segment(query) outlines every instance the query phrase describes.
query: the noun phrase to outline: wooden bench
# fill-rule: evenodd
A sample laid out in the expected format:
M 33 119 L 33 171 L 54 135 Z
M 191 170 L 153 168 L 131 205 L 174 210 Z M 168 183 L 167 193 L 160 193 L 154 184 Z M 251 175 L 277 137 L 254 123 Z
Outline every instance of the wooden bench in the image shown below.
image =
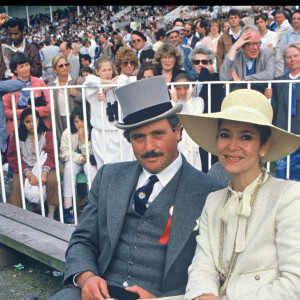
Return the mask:
M 0 202 L 0 243 L 37 260 L 55 269 L 65 273 L 65 254 L 71 235 L 75 228 L 75 226 L 62 223 L 12 205 L 7 203 Z

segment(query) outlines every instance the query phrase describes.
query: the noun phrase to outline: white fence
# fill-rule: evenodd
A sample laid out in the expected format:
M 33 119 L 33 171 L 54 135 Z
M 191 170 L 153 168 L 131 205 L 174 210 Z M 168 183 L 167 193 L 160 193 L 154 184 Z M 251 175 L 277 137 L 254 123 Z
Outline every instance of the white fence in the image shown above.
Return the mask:
M 23 90 L 30 90 L 32 99 L 34 98 L 33 91 L 47 89 L 50 91 L 51 124 L 53 135 L 54 152 L 56 171 L 56 175 L 58 183 L 59 199 L 59 216 L 60 222 L 64 222 L 63 213 L 63 203 L 61 183 L 58 143 L 57 138 L 53 90 L 58 89 L 63 87 L 39 87 L 37 88 L 27 88 Z M 74 88 L 82 88 L 82 104 L 85 121 L 87 119 L 86 110 L 85 87 L 81 85 L 72 86 L 64 86 L 66 113 L 67 116 L 71 115 L 67 99 L 67 89 Z M 299 81 L 291 80 L 279 81 L 268 81 L 268 87 L 271 87 L 271 83 L 289 83 L 288 116 L 288 130 L 290 133 L 291 127 L 291 110 L 292 88 L 292 83 L 299 82 Z M 229 92 L 230 86 L 233 82 L 225 82 L 216 81 L 212 82 L 201 82 L 201 84 L 208 84 L 208 112 L 211 112 L 211 91 L 214 84 L 226 84 L 226 96 Z M 2 202 L 8 202 L 5 191 L 5 183 L 7 180 L 5 177 L 2 164 L 0 162 L 0 173 L 2 196 Z M 19 142 L 18 130 L 15 129 L 17 154 L 19 174 L 22 174 L 21 157 Z M 74 219 L 75 225 L 78 223 L 78 219 L 76 201 L 76 194 L 75 189 L 76 182 L 72 181 Z M 42 188 L 41 171 L 39 171 L 38 178 L 41 203 L 41 214 L 45 217 L 45 208 L 43 198 Z M 71 131 L 70 118 L 68 116 L 67 118 L 68 137 L 69 143 L 70 159 L 72 162 Z M 14 93 L 12 93 L 12 104 L 14 123 L 14 128 L 18 128 L 18 122 L 16 113 L 16 109 Z M 26 210 L 26 206 L 24 194 L 24 185 L 23 176 L 19 176 L 22 196 L 22 208 Z M 34 132 L 34 138 L 37 142 L 37 132 L 35 108 L 34 100 L 32 101 Z M 234 83 L 247 84 L 247 88 L 251 88 L 251 84 L 262 83 L 266 83 L 266 81 L 243 81 Z M 102 115 L 102 128 L 104 128 L 104 118 L 106 113 L 106 109 L 104 102 L 100 102 Z M 187 84 L 191 86 L 200 82 L 178 82 L 176 83 L 170 83 L 172 90 L 176 84 L 177 85 Z M 87 122 L 84 122 L 85 141 L 88 141 L 88 133 Z M 121 85 L 101 85 L 96 86 L 101 92 L 104 87 L 110 86 L 117 87 Z M 287 178 L 289 178 L 290 168 L 290 161 L 288 156 L 287 163 Z M 91 187 L 90 170 L 88 170 L 88 190 Z M 121 161 L 123 161 L 123 146 L 121 141 L 120 146 Z M 35 153 L 39 153 L 38 148 L 38 143 L 35 141 Z M 40 165 L 40 159 L 38 154 L 37 159 L 38 169 L 41 170 Z M 121 109 L 119 104 L 119 121 L 122 122 L 121 115 Z M 71 178 L 73 178 L 74 171 L 71 163 Z M 103 130 L 103 143 L 105 146 L 105 130 Z M 209 153 L 209 169 L 211 166 L 211 156 Z M 89 155 L 87 155 L 87 160 L 88 166 L 90 160 Z M 106 155 L 106 148 L 104 148 L 104 158 Z M 123 131 L 119 130 L 121 136 L 123 135 Z M 2 161 L 1 151 L 0 153 L 0 161 Z M 268 163 L 268 170 L 270 166 Z

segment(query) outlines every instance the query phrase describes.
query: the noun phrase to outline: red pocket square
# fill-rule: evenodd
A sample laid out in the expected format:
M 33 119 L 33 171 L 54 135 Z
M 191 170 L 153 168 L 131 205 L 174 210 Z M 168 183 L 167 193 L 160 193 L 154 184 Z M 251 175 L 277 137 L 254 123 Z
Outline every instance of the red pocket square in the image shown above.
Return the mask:
M 168 245 L 168 244 L 170 233 L 172 218 L 172 216 L 170 216 L 166 226 L 162 235 L 159 241 L 159 243 Z

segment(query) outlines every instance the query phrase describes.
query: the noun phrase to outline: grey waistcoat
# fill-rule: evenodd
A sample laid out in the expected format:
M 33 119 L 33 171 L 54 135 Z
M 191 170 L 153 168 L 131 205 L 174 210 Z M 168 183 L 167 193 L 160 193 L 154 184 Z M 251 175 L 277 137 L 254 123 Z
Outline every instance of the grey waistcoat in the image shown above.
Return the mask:
M 181 167 L 180 169 L 167 185 L 153 201 L 142 217 L 134 210 L 133 205 L 134 201 L 132 196 L 128 207 L 119 242 L 115 253 L 108 268 L 103 277 L 106 279 L 109 285 L 115 285 L 120 287 L 138 285 L 154 295 L 159 296 L 162 292 L 162 284 L 164 273 L 164 269 L 167 245 L 158 243 L 163 233 L 170 216 L 169 212 L 170 208 L 173 204 L 175 197 L 181 171 Z

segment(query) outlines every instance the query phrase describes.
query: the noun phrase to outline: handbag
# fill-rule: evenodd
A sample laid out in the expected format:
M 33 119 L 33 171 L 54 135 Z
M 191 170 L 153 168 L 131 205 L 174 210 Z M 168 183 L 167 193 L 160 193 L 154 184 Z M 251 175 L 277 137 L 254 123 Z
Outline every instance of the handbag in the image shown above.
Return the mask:
M 35 106 L 36 107 L 46 106 L 47 104 L 43 93 L 42 91 L 41 96 L 37 97 L 34 98 Z M 29 99 L 28 104 L 29 105 L 31 106 L 31 99 Z

